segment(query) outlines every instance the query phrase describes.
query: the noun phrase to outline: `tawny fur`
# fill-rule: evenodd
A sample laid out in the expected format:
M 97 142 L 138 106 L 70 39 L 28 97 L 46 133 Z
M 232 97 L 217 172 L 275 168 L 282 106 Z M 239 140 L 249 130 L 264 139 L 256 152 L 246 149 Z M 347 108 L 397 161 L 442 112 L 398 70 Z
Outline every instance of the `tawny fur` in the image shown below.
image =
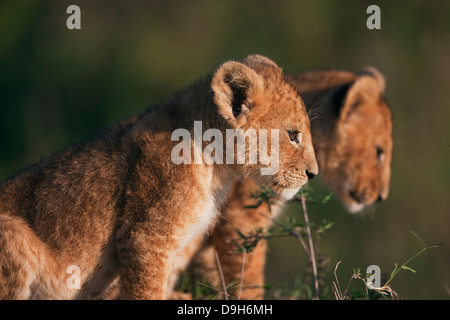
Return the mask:
M 386 199 L 389 191 L 390 167 L 392 152 L 392 125 L 391 114 L 384 98 L 385 83 L 381 74 L 373 68 L 369 68 L 357 74 L 345 71 L 325 71 L 304 73 L 288 77 L 297 88 L 304 99 L 310 114 L 314 113 L 311 125 L 314 146 L 322 178 L 350 212 L 355 212 L 376 201 Z M 223 219 L 220 220 L 209 239 L 197 253 L 193 254 L 195 243 L 188 247 L 193 260 L 191 268 L 196 280 L 200 279 L 220 288 L 222 284 L 214 258 L 214 251 L 217 251 L 226 283 L 243 280 L 240 299 L 263 299 L 264 269 L 267 245 L 265 240 L 261 240 L 252 253 L 246 253 L 243 278 L 242 273 L 243 258 L 241 254 L 232 253 L 235 249 L 234 245 L 226 240 L 239 239 L 236 228 L 245 234 L 260 228 L 267 230 L 272 224 L 270 220 L 263 217 L 259 213 L 269 215 L 268 207 L 264 205 L 256 209 L 244 209 L 256 202 L 249 195 L 260 186 L 251 179 L 247 179 L 234 184 L 228 203 L 222 210 Z M 238 285 L 231 293 L 235 299 L 241 290 Z
M 187 243 L 202 236 L 215 222 L 219 206 L 228 194 L 229 186 L 241 176 L 249 176 L 263 184 L 271 184 L 281 194 L 286 188 L 300 188 L 306 181 L 305 170 L 317 173 L 317 165 L 312 144 L 309 121 L 304 104 L 297 91 L 284 79 L 281 69 L 269 59 L 259 56 L 250 56 L 240 62 L 230 61 L 223 64 L 212 74 L 196 82 L 138 116 L 115 127 L 89 140 L 56 153 L 0 184 L 0 299 L 89 299 L 101 297 L 109 290 L 116 290 L 123 299 L 164 299 L 169 295 L 172 267 Z M 280 135 L 279 171 L 271 176 L 259 176 L 259 169 L 263 165 L 174 164 L 171 158 L 172 148 L 179 142 L 170 140 L 174 129 L 185 128 L 193 135 L 194 121 L 202 121 L 203 131 L 213 127 L 226 135 L 225 129 L 284 129 L 294 127 L 303 132 L 302 146 L 293 146 L 284 130 Z M 81 289 L 68 288 L 66 281 L 70 274 L 65 272 L 70 265 L 77 265 L 81 271 Z M 291 172 L 303 172 L 304 179 L 290 178 Z

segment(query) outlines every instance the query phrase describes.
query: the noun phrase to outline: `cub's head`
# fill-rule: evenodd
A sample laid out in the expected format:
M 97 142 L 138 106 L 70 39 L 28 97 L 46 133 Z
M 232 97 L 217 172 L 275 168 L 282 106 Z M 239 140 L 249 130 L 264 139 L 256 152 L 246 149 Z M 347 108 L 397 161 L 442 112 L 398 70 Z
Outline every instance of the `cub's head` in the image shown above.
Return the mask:
M 240 62 L 228 62 L 219 67 L 212 79 L 212 88 L 214 95 L 214 101 L 221 117 L 231 131 L 235 131 L 245 142 L 245 160 L 240 159 L 241 166 L 237 169 L 245 175 L 250 175 L 259 182 L 270 187 L 285 199 L 290 199 L 306 181 L 318 174 L 318 167 L 315 156 L 311 137 L 309 120 L 305 106 L 296 89 L 284 79 L 281 68 L 268 58 L 257 55 L 252 55 Z M 231 156 L 235 163 L 239 163 L 239 147 L 230 155 L 227 147 L 227 157 Z M 228 134 L 226 143 L 230 142 Z M 233 137 L 231 142 L 235 141 Z
M 337 89 L 333 95 L 332 102 L 335 113 L 336 119 L 333 135 L 329 142 L 325 157 L 320 164 L 321 174 L 333 191 L 341 200 L 349 212 L 356 212 L 377 201 L 385 200 L 388 195 L 391 170 L 391 162 L 393 145 L 392 132 L 392 123 L 391 114 L 384 97 L 384 80 L 381 74 L 373 68 L 369 68 L 352 82 Z

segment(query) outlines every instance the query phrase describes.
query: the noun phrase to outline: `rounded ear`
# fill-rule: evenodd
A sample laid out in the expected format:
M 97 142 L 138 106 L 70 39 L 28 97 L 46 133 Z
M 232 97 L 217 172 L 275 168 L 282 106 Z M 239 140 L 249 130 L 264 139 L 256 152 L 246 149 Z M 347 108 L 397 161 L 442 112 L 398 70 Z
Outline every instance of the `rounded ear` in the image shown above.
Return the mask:
M 264 84 L 263 78 L 250 68 L 243 64 L 238 62 L 230 61 L 221 65 L 214 74 L 212 79 L 211 86 L 214 93 L 214 100 L 218 108 L 219 114 L 234 128 L 239 128 L 247 121 L 246 116 L 249 111 L 253 106 L 254 103 L 263 92 Z
M 369 100 L 373 100 L 377 101 L 383 95 L 384 89 L 384 80 L 381 74 L 376 69 L 373 68 L 367 69 L 353 82 L 345 85 L 336 90 L 334 94 L 333 101 L 338 117 L 345 122 L 351 114 L 359 108 L 357 107 L 363 106 L 364 102 Z
M 385 90 L 385 82 L 386 84 L 385 78 L 382 73 L 377 70 L 376 68 L 372 67 L 366 67 L 361 74 L 362 75 L 368 75 L 375 79 L 375 80 L 378 85 L 379 90 L 381 94 L 384 94 Z
M 275 69 L 281 73 L 283 71 L 282 70 L 275 62 L 268 58 L 264 56 L 256 54 L 252 55 L 250 55 L 245 58 L 242 62 L 244 64 L 253 68 L 257 66 L 270 66 Z

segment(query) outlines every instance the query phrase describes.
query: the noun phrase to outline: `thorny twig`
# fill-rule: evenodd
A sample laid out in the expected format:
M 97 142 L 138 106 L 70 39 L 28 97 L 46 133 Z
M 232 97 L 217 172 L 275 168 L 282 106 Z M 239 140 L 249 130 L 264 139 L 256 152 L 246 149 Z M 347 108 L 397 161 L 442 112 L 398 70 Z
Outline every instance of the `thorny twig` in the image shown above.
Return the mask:
M 283 224 L 272 218 L 262 213 L 260 215 L 270 220 L 274 223 L 281 227 L 285 230 L 290 234 L 298 239 L 305 251 L 308 256 L 308 257 L 311 261 L 311 258 L 309 250 L 302 236 L 294 230 L 289 228 Z
M 306 200 L 304 195 L 302 194 L 300 198 L 304 215 L 305 222 L 305 226 L 307 231 L 309 246 L 306 243 L 303 238 L 299 233 L 294 230 L 271 218 L 261 213 L 261 215 L 269 219 L 274 223 L 286 230 L 289 233 L 298 239 L 305 251 L 309 259 L 312 266 L 314 279 L 314 285 L 315 289 L 313 297 L 313 300 L 318 300 L 320 292 L 319 285 L 317 266 L 315 255 L 314 245 L 312 237 L 310 224 L 309 222 L 309 218 L 306 206 Z
M 313 297 L 314 301 L 319 299 L 319 284 L 318 277 L 316 260 L 315 255 L 314 244 L 312 238 L 310 225 L 309 220 L 309 218 L 306 207 L 306 201 L 303 193 L 301 196 L 301 200 L 304 216 L 307 231 L 309 243 L 309 255 L 313 270 L 314 279 L 315 293 Z

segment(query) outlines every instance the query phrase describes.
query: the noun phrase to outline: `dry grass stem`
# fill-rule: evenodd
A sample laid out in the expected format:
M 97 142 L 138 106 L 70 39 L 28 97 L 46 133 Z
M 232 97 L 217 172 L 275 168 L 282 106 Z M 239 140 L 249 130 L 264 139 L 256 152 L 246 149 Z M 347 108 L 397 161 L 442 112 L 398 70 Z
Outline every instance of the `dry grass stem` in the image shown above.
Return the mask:
M 244 277 L 245 265 L 246 252 L 245 248 L 243 248 L 242 259 L 243 259 L 242 264 L 240 280 L 240 285 L 238 295 L 238 300 L 240 300 L 241 295 L 243 287 L 244 282 L 243 281 Z
M 215 251 L 215 257 L 217 266 L 221 280 L 222 286 L 223 286 L 223 290 L 225 298 L 225 300 L 228 300 L 228 296 L 227 289 L 224 278 L 223 272 L 220 261 L 219 257 L 217 253 L 217 251 Z
M 304 194 L 301 195 L 301 200 L 304 216 L 307 231 L 309 244 L 309 255 L 311 263 L 313 269 L 314 283 L 315 290 L 314 293 L 313 300 L 318 300 L 319 298 L 319 283 L 318 278 L 317 265 L 315 255 L 314 244 L 312 238 L 310 225 L 309 221 L 309 217 L 307 211 L 306 204 L 306 200 Z

